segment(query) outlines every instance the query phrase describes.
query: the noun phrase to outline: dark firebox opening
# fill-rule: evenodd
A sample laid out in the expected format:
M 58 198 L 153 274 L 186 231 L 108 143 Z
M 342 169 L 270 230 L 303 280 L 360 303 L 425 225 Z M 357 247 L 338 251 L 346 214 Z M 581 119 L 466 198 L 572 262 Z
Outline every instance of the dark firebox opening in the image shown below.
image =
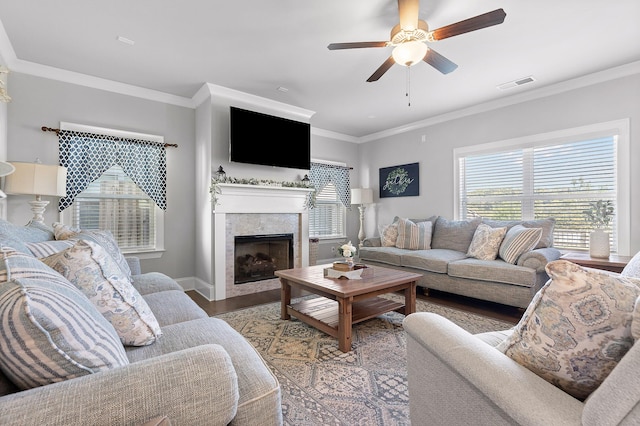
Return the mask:
M 236 236 L 234 243 L 235 254 L 234 277 L 234 284 L 242 284 L 257 281 L 276 278 L 274 271 L 293 268 L 293 234 L 272 234 L 266 235 Z

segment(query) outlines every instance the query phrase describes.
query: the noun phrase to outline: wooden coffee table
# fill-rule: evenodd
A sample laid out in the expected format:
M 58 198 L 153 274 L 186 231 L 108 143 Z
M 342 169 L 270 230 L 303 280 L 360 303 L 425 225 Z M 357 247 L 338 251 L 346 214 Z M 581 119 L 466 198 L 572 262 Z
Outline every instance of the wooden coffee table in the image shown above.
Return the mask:
M 416 298 L 416 282 L 422 275 L 378 266 L 369 266 L 373 271 L 373 276 L 360 279 L 324 278 L 324 269 L 332 265 L 319 265 L 308 267 L 276 271 L 275 275 L 279 277 L 281 282 L 281 319 L 288 320 L 292 315 L 302 321 L 338 339 L 339 349 L 344 352 L 351 351 L 352 325 L 391 311 L 395 311 L 408 315 L 415 312 Z M 298 288 L 324 297 L 322 297 L 291 304 L 291 287 Z M 404 304 L 378 297 L 378 295 L 394 292 L 404 290 Z

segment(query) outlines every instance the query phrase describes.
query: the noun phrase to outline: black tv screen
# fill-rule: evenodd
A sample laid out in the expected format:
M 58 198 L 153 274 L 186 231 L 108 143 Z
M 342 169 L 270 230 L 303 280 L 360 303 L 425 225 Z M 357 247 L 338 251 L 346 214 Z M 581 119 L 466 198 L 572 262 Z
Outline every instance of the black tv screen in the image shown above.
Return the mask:
M 230 106 L 230 161 L 237 162 L 309 170 L 310 166 L 310 124 L 265 114 Z

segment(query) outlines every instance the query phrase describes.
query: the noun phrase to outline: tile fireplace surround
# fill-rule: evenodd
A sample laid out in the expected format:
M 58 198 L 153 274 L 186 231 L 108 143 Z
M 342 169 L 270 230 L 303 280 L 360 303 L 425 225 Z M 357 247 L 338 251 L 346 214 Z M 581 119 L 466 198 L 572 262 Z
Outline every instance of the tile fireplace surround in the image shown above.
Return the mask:
M 213 233 L 214 287 L 215 301 L 279 288 L 280 284 L 278 278 L 234 285 L 234 236 L 293 233 L 293 257 L 294 267 L 308 266 L 309 243 L 308 212 L 305 206 L 305 201 L 310 189 L 236 184 L 218 184 L 221 192 L 218 196 L 218 202 L 213 213 Z

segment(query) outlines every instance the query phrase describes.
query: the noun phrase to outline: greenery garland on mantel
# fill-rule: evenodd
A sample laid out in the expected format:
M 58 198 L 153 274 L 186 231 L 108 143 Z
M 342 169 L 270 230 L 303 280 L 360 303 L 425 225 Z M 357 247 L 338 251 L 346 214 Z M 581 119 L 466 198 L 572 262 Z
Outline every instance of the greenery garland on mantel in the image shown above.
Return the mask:
M 250 178 L 234 178 L 225 176 L 223 177 L 212 177 L 209 192 L 211 195 L 211 199 L 214 206 L 218 205 L 218 196 L 222 193 L 219 184 L 238 184 L 243 185 L 266 186 L 276 187 L 299 188 L 309 189 L 313 190 L 309 194 L 305 203 L 305 208 L 311 208 L 315 207 L 316 196 L 315 189 L 309 181 L 280 181 L 260 179 Z

